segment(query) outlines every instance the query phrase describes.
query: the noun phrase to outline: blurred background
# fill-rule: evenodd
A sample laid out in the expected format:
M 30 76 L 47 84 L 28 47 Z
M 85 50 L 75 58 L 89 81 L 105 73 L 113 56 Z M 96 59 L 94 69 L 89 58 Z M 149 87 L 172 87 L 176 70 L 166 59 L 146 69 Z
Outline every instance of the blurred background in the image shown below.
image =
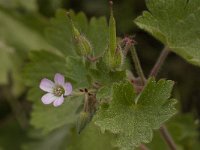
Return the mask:
M 103 16 L 109 17 L 109 11 L 108 0 L 0 0 L 0 150 L 15 150 L 20 149 L 19 143 L 29 140 L 26 135 L 22 127 L 27 125 L 24 114 L 21 110 L 25 111 L 25 114 L 29 114 L 32 105 L 27 100 L 27 92 L 28 88 L 24 85 L 21 72 L 23 71 L 23 66 L 28 62 L 28 51 L 46 48 L 51 48 L 44 34 L 44 30 L 50 23 L 51 18 L 55 15 L 57 9 L 61 8 L 74 10 L 76 12 L 84 12 L 88 18 Z M 146 11 L 145 0 L 114 0 L 114 14 L 116 19 L 118 36 L 134 35 L 137 42 L 137 51 L 146 75 L 149 73 L 160 53 L 163 47 L 163 45 L 148 34 L 137 28 L 133 21 L 137 16 L 141 14 L 144 9 Z M 174 92 L 175 98 L 176 96 L 179 101 L 178 107 L 182 113 L 191 113 L 195 120 L 200 119 L 200 68 L 194 66 L 187 63 L 175 54 L 171 52 L 157 78 L 165 78 L 173 80 L 176 82 Z

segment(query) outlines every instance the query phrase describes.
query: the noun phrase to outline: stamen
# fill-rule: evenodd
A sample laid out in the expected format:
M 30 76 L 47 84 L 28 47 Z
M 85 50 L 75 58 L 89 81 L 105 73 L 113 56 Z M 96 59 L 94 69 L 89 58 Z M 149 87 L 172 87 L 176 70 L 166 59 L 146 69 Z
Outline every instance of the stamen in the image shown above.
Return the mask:
M 53 89 L 53 93 L 54 95 L 59 97 L 63 95 L 65 92 L 64 88 L 61 86 L 56 86 L 54 90 Z

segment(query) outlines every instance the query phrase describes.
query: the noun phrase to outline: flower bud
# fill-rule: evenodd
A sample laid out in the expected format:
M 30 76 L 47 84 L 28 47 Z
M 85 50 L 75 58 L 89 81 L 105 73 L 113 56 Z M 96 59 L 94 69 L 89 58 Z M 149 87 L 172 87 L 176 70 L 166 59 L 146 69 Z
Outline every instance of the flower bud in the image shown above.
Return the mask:
M 109 26 L 109 49 L 112 55 L 113 54 L 114 54 L 117 47 L 117 43 L 116 30 L 116 24 L 115 19 L 113 13 L 113 4 L 111 0 L 110 3 L 110 11 Z
M 115 18 L 114 20 L 112 5 L 113 5 L 111 1 L 110 5 L 111 7 L 111 12 L 109 22 L 109 44 L 107 49 L 106 50 L 104 57 L 104 61 L 107 66 L 110 70 L 113 70 L 120 69 L 123 63 L 124 58 L 121 47 L 118 45 L 117 44 L 116 27 Z
M 118 46 L 116 49 L 114 56 L 112 60 L 114 61 L 112 65 L 114 69 L 115 68 L 118 69 L 119 67 L 119 70 L 122 66 L 124 61 L 124 57 L 121 46 Z
M 107 50 L 104 56 L 104 61 L 106 65 L 109 69 L 113 71 L 114 70 L 120 69 L 122 67 L 124 60 L 124 56 L 122 52 L 122 50 L 120 46 L 119 45 L 116 49 L 114 54 L 111 54 L 110 51 Z
M 77 131 L 80 135 L 80 133 L 85 127 L 89 122 L 91 117 L 90 118 L 90 114 L 87 112 L 81 112 L 78 118 L 77 123 Z
M 92 47 L 90 43 L 86 37 L 82 35 L 78 35 L 80 36 L 77 36 L 74 38 L 76 43 L 77 43 L 77 51 L 78 55 L 85 56 L 89 55 L 92 51 Z
M 67 14 L 71 22 L 72 29 L 72 33 L 75 41 L 77 45 L 76 51 L 78 55 L 82 56 L 86 56 L 90 54 L 92 51 L 92 47 L 88 39 L 79 32 L 79 31 L 75 26 L 71 18 L 69 13 Z

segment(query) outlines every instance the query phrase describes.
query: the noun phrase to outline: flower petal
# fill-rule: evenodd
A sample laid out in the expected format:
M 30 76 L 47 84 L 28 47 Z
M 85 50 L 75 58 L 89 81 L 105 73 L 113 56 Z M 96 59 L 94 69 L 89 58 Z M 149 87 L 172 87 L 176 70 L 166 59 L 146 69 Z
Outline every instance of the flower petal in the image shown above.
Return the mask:
M 51 93 L 46 93 L 48 94 L 43 95 L 41 99 L 44 104 L 49 104 L 56 100 L 58 98 Z
M 59 85 L 64 85 L 65 81 L 65 79 L 63 75 L 59 73 L 56 73 L 54 79 L 55 83 Z
M 71 94 L 72 92 L 72 87 L 71 83 L 65 83 L 64 87 L 65 91 L 64 95 L 66 96 Z
M 40 89 L 42 89 L 44 91 L 48 92 L 52 92 L 55 85 L 51 80 L 45 78 L 41 80 L 40 85 Z
M 63 94 L 62 96 L 57 98 L 53 103 L 54 106 L 57 107 L 61 105 L 64 101 L 64 99 Z

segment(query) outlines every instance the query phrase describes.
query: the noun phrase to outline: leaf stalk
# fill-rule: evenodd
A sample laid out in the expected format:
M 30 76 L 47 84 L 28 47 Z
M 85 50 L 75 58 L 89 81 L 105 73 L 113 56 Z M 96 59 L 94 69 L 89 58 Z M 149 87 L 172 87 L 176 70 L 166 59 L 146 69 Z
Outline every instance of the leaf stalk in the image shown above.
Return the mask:
M 132 58 L 135 65 L 136 70 L 138 75 L 139 75 L 140 79 L 141 79 L 142 85 L 145 85 L 146 81 L 146 79 L 143 72 L 140 61 L 137 54 L 136 50 L 134 46 L 132 46 L 130 50 L 131 52 Z
M 171 150 L 177 150 L 176 145 L 173 139 L 170 134 L 165 125 L 163 125 L 162 127 L 161 125 L 160 132 L 161 134 L 168 145 Z
M 156 77 L 158 73 L 165 61 L 170 52 L 170 49 L 166 46 L 165 46 L 156 62 L 154 66 L 149 75 L 149 77 Z M 162 125 L 160 129 L 159 129 L 161 134 L 169 147 L 172 150 L 177 150 L 176 145 L 171 135 L 165 125 Z
M 165 46 L 160 55 L 156 62 L 149 75 L 149 77 L 156 77 L 160 69 L 164 63 L 166 59 L 170 52 L 169 48 Z

